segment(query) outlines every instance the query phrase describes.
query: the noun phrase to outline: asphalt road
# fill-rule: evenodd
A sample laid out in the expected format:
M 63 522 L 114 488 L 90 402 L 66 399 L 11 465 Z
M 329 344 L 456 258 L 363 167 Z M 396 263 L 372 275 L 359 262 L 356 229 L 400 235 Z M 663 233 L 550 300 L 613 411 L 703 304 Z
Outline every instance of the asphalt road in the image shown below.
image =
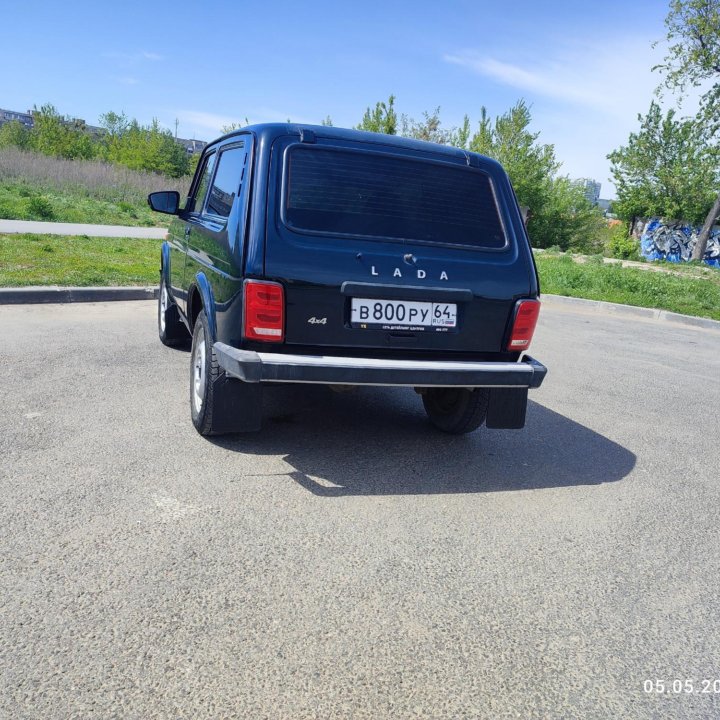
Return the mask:
M 2 490 L 0 551 L 0 715 L 4 718 L 493 718 L 707 718 L 720 716 L 720 694 L 701 691 L 720 686 L 720 509 L 718 431 L 720 332 L 670 323 L 585 314 L 566 307 L 545 308 L 532 351 L 551 368 L 545 385 L 534 393 L 526 429 L 447 437 L 432 431 L 413 391 L 374 389 L 338 396 L 323 388 L 275 391 L 264 433 L 209 442 L 196 434 L 188 419 L 188 353 L 165 348 L 156 340 L 154 303 L 0 306 L 0 481 Z M 644 680 L 692 681 L 695 693 L 644 693 Z

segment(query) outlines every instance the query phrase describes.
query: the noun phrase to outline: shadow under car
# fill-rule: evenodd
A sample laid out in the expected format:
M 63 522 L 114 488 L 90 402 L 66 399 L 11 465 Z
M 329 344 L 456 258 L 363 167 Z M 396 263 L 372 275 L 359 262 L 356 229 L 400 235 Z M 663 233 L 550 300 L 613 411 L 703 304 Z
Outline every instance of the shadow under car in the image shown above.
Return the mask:
M 265 394 L 263 429 L 258 433 L 209 438 L 220 447 L 248 454 L 279 455 L 295 469 L 285 474 L 318 496 L 473 493 L 589 485 L 618 481 L 627 476 L 635 466 L 636 456 L 625 448 L 590 429 L 535 402 L 529 401 L 526 426 L 522 431 L 484 429 L 462 436 L 446 435 L 433 428 L 425 417 L 419 397 L 412 390 L 391 388 L 362 388 L 354 392 L 337 394 L 325 386 L 299 385 L 269 388 Z

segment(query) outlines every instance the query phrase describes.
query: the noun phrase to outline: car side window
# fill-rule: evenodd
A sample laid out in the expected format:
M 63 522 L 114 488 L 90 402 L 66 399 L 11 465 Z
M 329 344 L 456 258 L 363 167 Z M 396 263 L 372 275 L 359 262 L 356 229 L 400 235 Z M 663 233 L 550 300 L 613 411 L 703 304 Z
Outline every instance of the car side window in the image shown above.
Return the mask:
M 217 155 L 216 153 L 212 153 L 205 160 L 202 174 L 196 188 L 190 207 L 190 211 L 196 213 L 202 213 L 210 182 L 213 172 Z
M 240 191 L 243 179 L 244 170 L 247 154 L 245 147 L 242 143 L 221 151 L 215 176 L 208 197 L 204 213 L 225 219 L 229 216 L 234 202 Z

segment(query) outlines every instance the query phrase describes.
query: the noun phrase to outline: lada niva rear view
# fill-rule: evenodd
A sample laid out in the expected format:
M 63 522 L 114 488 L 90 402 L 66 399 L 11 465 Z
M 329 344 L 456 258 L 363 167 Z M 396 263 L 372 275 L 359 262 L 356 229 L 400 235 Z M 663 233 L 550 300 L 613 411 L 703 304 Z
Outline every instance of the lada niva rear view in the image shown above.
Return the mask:
M 408 386 L 419 394 L 432 424 L 448 433 L 466 433 L 485 422 L 489 428 L 523 428 L 529 387 L 539 387 L 547 369 L 527 354 L 539 312 L 537 272 L 514 194 L 504 170 L 493 160 L 463 150 L 389 136 L 321 127 L 262 124 L 227 135 L 206 147 L 183 210 L 175 193 L 155 193 L 149 197 L 152 208 L 176 215 L 162 253 L 159 323 L 160 340 L 172 345 L 192 335 L 190 398 L 192 423 L 203 434 L 260 429 L 263 386 L 269 383 Z

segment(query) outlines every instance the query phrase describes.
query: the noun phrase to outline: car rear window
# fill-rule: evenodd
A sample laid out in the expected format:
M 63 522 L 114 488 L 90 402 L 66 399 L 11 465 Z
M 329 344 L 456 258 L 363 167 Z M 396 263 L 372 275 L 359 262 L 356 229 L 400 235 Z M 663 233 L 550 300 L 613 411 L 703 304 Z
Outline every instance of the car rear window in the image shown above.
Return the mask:
M 374 153 L 320 148 L 292 147 L 287 156 L 284 219 L 289 228 L 313 233 L 399 239 L 497 249 L 506 246 L 506 238 L 499 215 L 490 177 L 481 170 Z

